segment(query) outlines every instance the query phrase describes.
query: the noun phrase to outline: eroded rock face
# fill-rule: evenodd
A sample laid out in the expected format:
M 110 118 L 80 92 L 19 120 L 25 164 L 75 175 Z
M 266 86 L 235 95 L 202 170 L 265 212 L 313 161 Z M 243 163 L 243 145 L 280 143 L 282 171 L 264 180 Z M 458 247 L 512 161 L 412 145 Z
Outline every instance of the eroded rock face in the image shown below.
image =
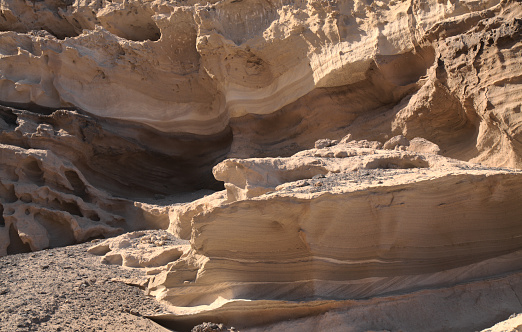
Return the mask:
M 169 194 L 213 187 L 217 184 L 210 173 L 211 164 L 228 150 L 229 133 L 211 136 L 211 143 L 192 135 L 163 135 L 152 129 L 114 121 L 98 120 L 71 110 L 48 111 L 49 115 L 5 107 L 0 107 L 0 134 L 2 157 L 0 202 L 2 218 L 2 248 L 0 255 L 30 250 L 36 250 L 82 242 L 94 237 L 109 236 L 130 230 L 168 227 L 168 217 L 134 201 L 149 197 L 162 197 Z M 189 151 L 197 151 L 191 158 Z M 153 149 L 153 143 L 159 144 Z
M 519 199 L 522 194 L 522 173 L 505 168 L 492 168 L 464 162 L 429 153 L 375 148 L 379 142 L 341 140 L 339 144 L 300 152 L 289 158 L 263 158 L 226 160 L 213 168 L 216 177 L 225 181 L 226 195 L 217 193 L 185 205 L 170 208 L 171 232 L 190 240 L 190 249 L 162 267 L 147 270 L 153 276 L 147 286 L 150 294 L 170 304 L 175 315 L 155 318 L 172 328 L 182 328 L 212 316 L 224 323 L 248 329 L 263 324 L 272 324 L 269 330 L 281 328 L 278 322 L 353 307 L 363 309 L 363 299 L 386 296 L 393 302 L 399 294 L 411 294 L 399 301 L 424 301 L 413 292 L 419 289 L 450 288 L 458 284 L 468 284 L 487 293 L 483 286 L 472 282 L 519 271 L 522 243 L 515 235 L 521 233 Z M 497 311 L 478 309 L 484 317 L 472 322 L 456 322 L 454 326 L 479 327 L 496 319 Z M 516 301 L 502 310 L 520 310 Z
M 149 228 L 166 228 L 168 220 L 138 206 L 132 201 L 126 199 L 113 197 L 107 193 L 94 187 L 74 164 L 49 150 L 26 148 L 0 143 L 0 156 L 3 164 L 0 173 L 0 239 L 0 255 L 22 252 L 29 250 L 39 250 L 51 247 L 63 246 L 85 241 L 95 237 L 116 235 L 126 230 Z M 54 133 L 67 139 L 67 133 Z
M 29 2 L 14 0 L 5 3 L 0 18 L 0 61 L 1 83 L 0 100 L 5 103 L 34 104 L 52 108 L 75 107 L 98 117 L 123 120 L 142 126 L 150 126 L 163 133 L 188 133 L 198 135 L 220 135 L 232 129 L 234 136 L 229 156 L 238 157 L 289 155 L 312 146 L 315 140 L 326 137 L 337 139 L 351 132 L 354 138 L 384 141 L 400 133 L 409 139 L 423 137 L 439 145 L 443 154 L 455 158 L 482 162 L 492 165 L 520 166 L 518 133 L 519 107 L 520 9 L 518 1 L 490 1 L 443 3 L 436 1 L 418 2 L 308 1 L 287 2 L 237 1 L 167 3 L 162 1 L 138 2 Z
M 104 256 L 102 263 L 107 264 L 115 264 L 128 267 L 141 268 L 154 268 L 163 266 L 180 258 L 184 252 L 188 250 L 188 241 L 184 240 L 173 240 L 168 233 L 157 235 L 147 233 L 147 231 L 137 231 L 135 232 L 127 233 L 116 238 L 107 240 L 92 247 L 87 251 L 91 254 Z
M 107 263 L 145 269 L 153 277 L 143 285 L 150 294 L 171 305 L 174 314 L 154 318 L 182 331 L 208 321 L 254 330 L 349 330 L 380 329 L 433 330 L 442 315 L 429 315 L 418 308 L 440 308 L 456 321 L 443 330 L 481 329 L 520 308 L 520 241 L 521 154 L 522 4 L 515 0 L 461 1 L 244 1 L 41 1 L 7 0 L 0 7 L 0 209 L 0 255 L 69 244 L 146 228 L 163 228 L 188 242 L 169 244 L 136 232 L 99 244 L 91 250 Z M 388 319 L 388 326 L 378 326 L 367 320 L 374 306 L 390 318 L 415 309 L 421 319 Z M 172 204 L 172 196 L 202 189 L 222 190 L 185 204 Z M 454 309 L 473 302 L 477 305 L 461 320 Z M 460 295 L 443 308 L 448 294 L 477 291 L 479 297 Z
M 155 194 L 167 195 L 171 193 L 189 191 L 217 186 L 210 172 L 213 163 L 223 157 L 227 152 L 231 138 L 230 131 L 204 138 L 188 135 L 165 135 L 146 127 L 123 122 L 101 120 L 69 110 L 60 110 L 47 115 L 7 108 L 3 108 L 0 113 L 5 120 L 5 129 L 0 132 L 0 137 L 3 142 L 18 146 L 50 150 L 77 166 L 86 177 L 98 188 L 121 197 L 132 198 L 146 197 Z

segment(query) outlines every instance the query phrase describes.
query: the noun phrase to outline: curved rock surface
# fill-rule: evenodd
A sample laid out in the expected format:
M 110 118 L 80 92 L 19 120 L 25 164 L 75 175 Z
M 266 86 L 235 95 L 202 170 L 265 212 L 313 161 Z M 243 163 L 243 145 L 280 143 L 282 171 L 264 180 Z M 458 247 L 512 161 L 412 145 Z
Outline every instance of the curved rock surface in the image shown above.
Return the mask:
M 0 5 L 0 255 L 52 248 L 143 229 L 164 229 L 183 240 L 175 242 L 134 232 L 96 244 L 89 252 L 103 256 L 102 262 L 145 271 L 151 278 L 138 286 L 170 306 L 171 313 L 151 318 L 182 332 L 211 321 L 246 330 L 330 331 L 391 330 L 422 331 L 482 330 L 520 311 L 522 228 L 521 224 L 522 166 L 522 5 L 518 0 L 429 1 L 303 0 L 198 0 L 176 1 L 4 0 Z
M 152 127 L 164 133 L 189 133 L 199 135 L 222 135 L 232 128 L 235 137 L 230 155 L 240 157 L 291 155 L 323 137 L 339 138 L 350 132 L 358 139 L 384 140 L 398 134 L 411 138 L 420 136 L 439 144 L 444 155 L 496 165 L 520 166 L 519 152 L 520 92 L 520 7 L 517 1 L 418 2 L 402 1 L 367 2 L 361 1 L 225 1 L 169 3 L 161 1 L 89 2 L 11 0 L 4 3 L 0 20 L 0 82 L 0 101 L 12 105 L 34 104 L 52 108 L 75 107 L 98 117 L 117 119 Z
M 170 207 L 171 232 L 190 240 L 190 248 L 162 266 L 146 269 L 151 278 L 147 287 L 150 294 L 171 305 L 172 314 L 153 318 L 167 326 L 182 330 L 210 319 L 247 330 L 268 324 L 261 330 L 346 331 L 345 310 L 367 306 L 366 299 L 384 297 L 393 303 L 399 301 L 442 304 L 438 296 L 459 284 L 468 285 L 487 297 L 489 284 L 477 282 L 519 272 L 522 263 L 520 214 L 519 199 L 522 195 L 522 172 L 504 168 L 492 168 L 450 159 L 435 154 L 407 151 L 419 145 L 396 145 L 394 150 L 380 149 L 380 142 L 358 141 L 341 142 L 327 147 L 303 151 L 287 158 L 230 159 L 214 167 L 214 175 L 225 182 L 226 192 L 214 194 L 188 204 Z M 451 330 L 485 327 L 496 320 L 500 309 L 487 311 L 478 306 L 472 310 L 473 320 L 452 321 L 447 327 Z M 345 322 L 335 329 L 329 320 L 311 319 L 310 327 L 284 325 L 284 320 L 321 315 L 332 310 Z M 519 301 L 509 304 L 504 297 L 517 296 L 516 290 L 504 289 L 502 312 L 522 310 Z M 434 331 L 442 329 L 436 323 L 437 315 L 424 323 L 424 330 Z M 370 329 L 367 321 L 362 325 L 348 324 L 353 330 Z M 96 253 L 114 240 L 107 240 L 90 250 Z M 402 303 L 382 310 L 406 310 Z M 421 289 L 439 289 L 426 295 L 415 293 Z M 521 286 L 518 277 L 510 277 L 510 284 Z M 119 251 L 110 251 L 103 259 L 107 261 Z M 417 320 L 409 319 L 404 326 L 415 326 Z M 465 300 L 456 298 L 454 306 L 463 305 Z M 115 264 L 136 266 L 120 261 Z M 120 238 L 115 243 L 126 242 Z

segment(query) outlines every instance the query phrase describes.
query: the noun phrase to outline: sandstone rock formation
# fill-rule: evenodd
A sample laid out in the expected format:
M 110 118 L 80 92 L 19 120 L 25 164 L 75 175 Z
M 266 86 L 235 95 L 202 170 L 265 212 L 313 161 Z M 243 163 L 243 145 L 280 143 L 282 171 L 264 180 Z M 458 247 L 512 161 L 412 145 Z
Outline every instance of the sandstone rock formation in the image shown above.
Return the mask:
M 486 328 L 522 310 L 518 297 L 522 284 L 520 274 L 522 174 L 517 170 L 522 164 L 522 5 L 519 0 L 427 1 L 307 0 L 116 1 L 6 0 L 0 4 L 0 255 L 55 247 L 142 229 L 162 228 L 184 240 L 172 245 L 136 232 L 95 245 L 89 252 L 103 256 L 104 263 L 144 269 L 152 278 L 138 285 L 171 306 L 173 314 L 153 318 L 182 331 L 207 321 L 236 325 L 244 330 L 454 330 Z M 404 312 L 415 312 L 417 317 L 405 319 Z
M 521 329 L 522 327 L 522 317 L 519 315 L 511 315 L 508 320 L 499 323 L 492 327 L 488 329 L 483 330 L 482 332 L 497 332 L 503 331 L 510 332 L 514 332 Z
M 60 158 L 72 163 L 93 186 L 123 198 L 138 199 L 208 188 L 218 189 L 210 171 L 213 165 L 227 157 L 243 158 L 248 157 L 287 156 L 311 147 L 318 138 L 340 139 L 350 132 L 352 139 L 378 140 L 382 143 L 400 134 L 409 140 L 419 137 L 435 142 L 444 156 L 495 166 L 520 167 L 520 83 L 520 5 L 518 1 L 439 2 L 289 1 L 225 1 L 169 3 L 163 1 L 89 2 L 9 0 L 2 4 L 0 25 L 0 102 L 8 107 L 2 109 L 1 143 L 27 148 L 50 150 Z
M 356 308 L 366 313 L 367 299 L 385 297 L 390 302 L 381 309 L 395 314 L 407 308 L 400 301 L 424 303 L 435 301 L 434 307 L 443 305 L 438 291 L 431 295 L 418 295 L 420 289 L 439 289 L 441 294 L 454 291 L 456 284 L 463 284 L 486 296 L 492 292 L 505 292 L 495 305 L 503 304 L 501 309 L 470 308 L 470 318 L 452 321 L 451 329 L 480 328 L 495 320 L 501 312 L 522 310 L 519 302 L 508 302 L 506 298 L 519 296 L 522 279 L 509 277 L 513 289 L 494 283 L 494 291 L 489 289 L 490 282 L 475 282 L 518 272 L 521 265 L 521 232 L 519 199 L 522 195 L 522 172 L 501 168 L 484 167 L 436 155 L 402 150 L 399 145 L 393 150 L 371 148 L 382 145 L 378 142 L 350 141 L 323 148 L 303 151 L 287 158 L 229 159 L 214 167 L 215 177 L 225 181 L 226 193 L 218 193 L 187 204 L 170 208 L 171 232 L 190 240 L 190 246 L 177 247 L 177 258 L 146 270 L 152 277 L 146 286 L 150 294 L 172 305 L 173 314 L 153 318 L 168 326 L 182 330 L 211 318 L 246 330 L 267 324 L 262 330 L 322 330 L 371 329 L 369 320 L 347 325 L 344 311 Z M 135 257 L 126 264 L 116 248 L 131 246 L 125 236 L 99 244 L 90 250 L 95 253 L 103 253 L 113 247 L 102 260 L 110 264 L 114 255 L 119 257 L 116 263 L 135 267 L 137 261 L 150 261 L 150 251 L 129 251 Z M 337 329 L 332 328 L 330 320 L 308 318 L 311 328 L 284 325 L 281 321 L 324 314 L 333 310 L 344 323 Z M 433 330 L 439 315 L 424 321 L 424 330 Z M 449 305 L 462 306 L 467 301 L 458 297 Z M 402 323 L 413 328 L 419 319 L 412 318 Z M 400 321 L 386 322 L 399 328 Z M 164 247 L 167 255 L 172 249 Z
M 386 140 L 386 136 L 402 134 L 408 138 L 423 137 L 439 145 L 445 155 L 461 159 L 513 166 L 519 165 L 519 78 L 520 10 L 518 1 L 415 2 L 403 1 L 366 2 L 362 1 L 224 1 L 169 3 L 161 1 L 70 2 L 13 0 L 4 2 L 0 19 L 0 42 L 1 101 L 12 106 L 34 104 L 50 108 L 76 107 L 98 117 L 123 120 L 142 127 L 149 126 L 163 133 L 193 133 L 202 140 L 230 145 L 230 128 L 235 133 L 230 155 L 241 157 L 289 155 L 309 146 L 318 138 L 340 138 L 350 131 L 355 139 Z
M 157 214 L 135 199 L 155 195 L 163 195 L 178 191 L 214 186 L 211 174 L 207 174 L 216 155 L 223 152 L 211 150 L 217 146 L 207 147 L 202 142 L 186 137 L 161 136 L 152 130 L 126 126 L 113 122 L 103 122 L 70 110 L 60 110 L 48 115 L 18 110 L 8 107 L 0 107 L 0 115 L 3 119 L 0 132 L 2 164 L 0 171 L 0 212 L 3 228 L 0 228 L 0 255 L 30 250 L 36 250 L 82 242 L 94 237 L 115 235 L 124 231 L 151 228 L 168 228 L 168 218 Z M 199 149 L 203 155 L 194 158 L 187 152 L 193 149 Z M 153 142 L 165 144 L 154 148 L 148 148 Z M 194 164 L 208 159 L 209 165 Z

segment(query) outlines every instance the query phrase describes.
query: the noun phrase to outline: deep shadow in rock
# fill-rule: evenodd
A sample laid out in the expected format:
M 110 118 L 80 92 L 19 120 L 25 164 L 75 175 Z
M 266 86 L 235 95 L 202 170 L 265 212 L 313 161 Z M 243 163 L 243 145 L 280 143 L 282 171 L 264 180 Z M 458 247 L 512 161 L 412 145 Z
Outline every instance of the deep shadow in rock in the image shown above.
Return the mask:
M 31 252 L 31 250 L 30 246 L 22 241 L 17 231 L 13 225 L 11 225 L 9 229 L 10 244 L 7 248 L 7 254 L 14 254 Z
M 18 110 L 11 107 L 1 107 L 0 115 L 10 127 L 0 134 L 4 143 L 22 147 L 49 150 L 74 164 L 80 170 L 80 174 L 70 170 L 64 173 L 72 188 L 71 194 L 75 194 L 87 202 L 92 200 L 91 194 L 86 192 L 85 181 L 116 196 L 133 199 L 192 192 L 202 189 L 223 190 L 223 183 L 215 180 L 212 174 L 212 167 L 226 157 L 232 142 L 232 130 L 228 128 L 214 135 L 198 135 L 182 133 L 166 133 L 147 126 L 131 122 L 112 119 L 105 119 L 70 110 L 57 110 L 48 115 L 49 109 L 40 110 L 36 113 L 26 110 Z M 41 167 L 36 160 L 28 160 L 23 166 L 23 171 L 26 177 L 38 186 L 43 184 Z M 23 123 L 23 127 L 15 127 Z

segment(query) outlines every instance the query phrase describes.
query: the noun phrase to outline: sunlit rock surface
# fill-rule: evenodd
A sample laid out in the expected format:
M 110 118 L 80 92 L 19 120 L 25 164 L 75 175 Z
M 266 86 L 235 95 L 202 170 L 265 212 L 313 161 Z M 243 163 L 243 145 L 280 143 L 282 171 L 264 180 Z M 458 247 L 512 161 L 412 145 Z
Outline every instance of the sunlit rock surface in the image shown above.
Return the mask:
M 74 107 L 98 117 L 124 120 L 131 124 L 151 127 L 163 133 L 187 133 L 199 135 L 223 135 L 232 129 L 235 139 L 227 142 L 234 156 L 246 157 L 296 153 L 322 137 L 339 138 L 350 132 L 358 139 L 384 140 L 400 133 L 410 138 L 421 136 L 438 144 L 444 154 L 461 159 L 513 166 L 519 165 L 520 77 L 520 7 L 517 1 L 461 1 L 457 2 L 357 1 L 226 1 L 196 2 L 133 1 L 119 2 L 78 1 L 73 3 L 57 1 L 33 2 L 18 0 L 3 2 L 0 21 L 0 80 L 0 100 L 6 104 L 21 105 L 34 104 L 51 108 Z
M 229 159 L 213 168 L 217 178 L 225 181 L 226 190 L 186 204 L 168 207 L 171 232 L 190 241 L 190 246 L 176 249 L 178 257 L 160 267 L 148 268 L 147 273 L 152 276 L 146 286 L 150 294 L 171 305 L 172 314 L 153 318 L 167 326 L 182 330 L 208 319 L 247 329 L 266 324 L 261 330 L 331 330 L 330 320 L 309 318 L 312 328 L 283 323 L 287 319 L 319 315 L 334 310 L 343 322 L 336 330 L 345 330 L 347 323 L 353 330 L 370 329 L 370 321 L 348 324 L 341 312 L 353 307 L 364 312 L 369 298 L 388 298 L 383 312 L 397 313 L 408 309 L 404 301 L 442 306 L 441 294 L 452 291 L 456 284 L 467 285 L 487 297 L 496 292 L 489 289 L 490 282 L 476 282 L 519 272 L 522 263 L 520 214 L 519 199 L 522 195 L 522 172 L 509 169 L 481 166 L 433 154 L 408 151 L 412 145 L 397 145 L 394 150 L 381 149 L 379 142 L 343 140 L 331 146 L 303 151 L 287 158 Z M 504 307 L 486 310 L 478 306 L 469 309 L 474 319 L 467 317 L 446 326 L 451 329 L 480 328 L 495 320 L 501 312 L 522 310 L 519 301 L 510 303 L 501 298 Z M 91 251 L 102 255 L 111 246 L 118 249 L 127 239 L 104 241 Z M 509 277 L 514 288 L 501 290 L 515 299 L 522 284 L 518 277 Z M 424 320 L 425 330 L 438 330 L 438 314 Z M 102 261 L 109 262 L 115 254 L 120 258 L 114 264 L 135 266 L 121 261 L 119 251 L 108 251 Z M 457 297 L 448 306 L 473 305 Z M 417 317 L 403 322 L 405 327 L 415 327 Z M 429 296 L 417 293 L 423 289 L 430 289 Z M 383 321 L 399 328 L 399 321 Z M 145 262 L 150 253 L 145 249 L 143 255 Z M 132 249 L 128 254 L 141 256 Z M 165 255 L 173 250 L 165 247 Z M 142 260 L 134 257 L 131 262 Z
M 90 252 L 102 256 L 103 263 L 144 269 L 151 278 L 139 284 L 153 296 L 171 306 L 172 314 L 153 318 L 179 331 L 209 321 L 234 325 L 245 331 L 352 331 L 369 330 L 442 331 L 482 330 L 522 310 L 521 296 L 522 180 L 519 170 L 522 164 L 522 6 L 520 1 L 348 1 L 284 0 L 162 1 L 41 1 L 5 0 L 0 8 L 0 255 L 51 248 L 142 229 L 165 229 L 181 239 L 179 243 L 166 243 L 135 232 L 97 244 Z

